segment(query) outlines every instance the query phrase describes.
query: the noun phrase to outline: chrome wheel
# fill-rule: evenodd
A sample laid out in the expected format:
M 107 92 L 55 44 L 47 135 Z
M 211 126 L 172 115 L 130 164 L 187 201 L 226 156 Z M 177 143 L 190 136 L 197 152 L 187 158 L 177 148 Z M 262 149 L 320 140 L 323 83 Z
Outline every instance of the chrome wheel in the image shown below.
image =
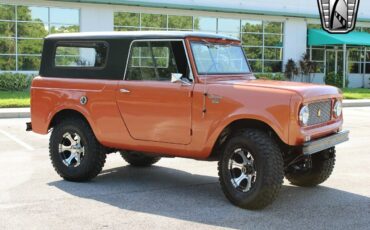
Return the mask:
M 245 149 L 239 148 L 235 149 L 228 163 L 228 168 L 231 175 L 231 182 L 234 187 L 240 191 L 244 192 L 248 192 L 253 186 L 256 181 L 257 173 L 255 166 L 254 159 L 251 153 Z
M 63 136 L 61 143 L 59 145 L 59 153 L 61 157 L 64 164 L 68 167 L 78 167 L 81 163 L 84 157 L 85 151 L 85 149 L 81 142 L 81 137 L 76 133 L 72 133 L 66 132 Z

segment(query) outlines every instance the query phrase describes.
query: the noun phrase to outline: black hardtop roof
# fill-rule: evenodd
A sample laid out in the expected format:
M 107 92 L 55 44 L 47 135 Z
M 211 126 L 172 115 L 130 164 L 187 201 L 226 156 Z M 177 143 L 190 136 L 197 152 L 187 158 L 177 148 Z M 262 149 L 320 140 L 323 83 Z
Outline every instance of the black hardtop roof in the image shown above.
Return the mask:
M 127 39 L 131 40 L 142 39 L 183 39 L 187 37 L 199 37 L 206 38 L 223 39 L 228 40 L 239 41 L 239 39 L 229 36 L 222 35 L 218 34 L 201 32 L 176 31 L 138 31 L 118 32 L 114 32 L 111 31 L 107 32 L 86 32 L 72 33 L 54 34 L 50 35 L 45 38 L 47 40 L 82 40 L 99 39 L 103 40 L 108 39 Z

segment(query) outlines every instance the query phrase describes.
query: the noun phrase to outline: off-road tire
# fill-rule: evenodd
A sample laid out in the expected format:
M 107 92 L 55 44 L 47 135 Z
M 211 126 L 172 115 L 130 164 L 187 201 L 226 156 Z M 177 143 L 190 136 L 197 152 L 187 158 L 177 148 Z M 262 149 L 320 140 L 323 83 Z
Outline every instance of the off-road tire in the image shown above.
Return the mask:
M 98 175 L 101 171 L 105 163 L 106 155 L 102 150 L 102 148 L 100 144 L 96 138 L 91 128 L 87 122 L 81 119 L 77 118 L 69 118 L 61 121 L 57 124 L 54 127 L 51 134 L 49 144 L 50 159 L 55 170 L 61 177 L 68 181 L 81 182 L 90 180 Z M 60 155 L 58 147 L 63 136 L 66 132 L 74 132 L 78 134 L 81 138 L 81 143 L 83 143 L 85 148 L 85 155 L 81 162 L 80 166 L 74 167 L 69 167 L 64 164 Z
M 304 187 L 313 187 L 318 185 L 322 183 L 328 179 L 332 173 L 335 165 L 335 149 L 331 148 L 318 153 L 313 154 L 311 157 L 312 162 L 312 166 L 310 169 L 299 171 L 289 171 L 285 176 L 286 178 L 291 184 Z
M 124 160 L 128 163 L 133 166 L 140 167 L 148 167 L 158 162 L 161 158 L 161 157 L 147 155 L 140 152 L 132 151 L 120 151 L 120 153 Z
M 276 142 L 266 133 L 257 129 L 248 129 L 236 134 L 228 140 L 218 164 L 219 180 L 223 191 L 228 200 L 235 205 L 245 209 L 261 209 L 272 203 L 278 195 L 282 185 L 284 176 L 283 161 L 282 154 Z M 235 150 L 241 147 L 248 149 L 252 155 L 256 164 L 257 175 L 254 184 L 249 191 L 243 192 L 235 188 L 231 181 L 231 173 L 228 167 L 228 162 Z

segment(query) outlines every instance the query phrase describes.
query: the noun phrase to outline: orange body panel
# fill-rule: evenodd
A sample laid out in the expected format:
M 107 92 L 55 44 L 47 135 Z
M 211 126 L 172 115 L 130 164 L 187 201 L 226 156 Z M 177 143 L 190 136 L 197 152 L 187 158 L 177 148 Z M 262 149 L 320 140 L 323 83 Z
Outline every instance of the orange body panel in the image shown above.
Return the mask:
M 31 114 L 33 131 L 42 134 L 46 134 L 50 128 L 50 122 L 58 112 L 67 109 L 78 111 L 86 118 L 100 143 L 107 147 L 118 149 L 123 149 L 159 153 L 174 156 L 204 159 L 208 157 L 221 132 L 232 122 L 242 119 L 252 119 L 261 121 L 270 126 L 285 144 L 293 146 L 302 145 L 307 135 L 313 139 L 328 135 L 339 130 L 342 124 L 342 117 L 334 119 L 327 123 L 312 127 L 302 127 L 298 121 L 298 112 L 303 103 L 330 98 L 334 100 L 342 99 L 339 90 L 333 87 L 299 83 L 255 80 L 253 75 L 227 76 L 210 76 L 204 77 L 197 74 L 189 44 L 189 40 L 198 38 L 188 38 L 185 42 L 195 80 L 193 85 L 189 86 L 167 82 L 141 82 L 118 80 L 98 80 L 38 77 L 33 80 L 31 91 Z M 85 106 L 80 103 L 81 96 L 85 96 L 89 99 Z M 218 42 L 228 42 L 223 39 Z

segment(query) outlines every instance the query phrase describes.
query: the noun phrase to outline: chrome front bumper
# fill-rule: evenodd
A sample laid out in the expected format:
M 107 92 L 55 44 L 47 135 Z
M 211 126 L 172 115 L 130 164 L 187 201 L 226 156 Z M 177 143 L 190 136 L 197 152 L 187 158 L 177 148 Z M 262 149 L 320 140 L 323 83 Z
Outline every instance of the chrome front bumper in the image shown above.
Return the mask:
M 349 131 L 347 130 L 320 139 L 304 143 L 303 148 L 303 154 L 306 155 L 310 155 L 335 146 L 341 143 L 345 142 L 349 140 Z

